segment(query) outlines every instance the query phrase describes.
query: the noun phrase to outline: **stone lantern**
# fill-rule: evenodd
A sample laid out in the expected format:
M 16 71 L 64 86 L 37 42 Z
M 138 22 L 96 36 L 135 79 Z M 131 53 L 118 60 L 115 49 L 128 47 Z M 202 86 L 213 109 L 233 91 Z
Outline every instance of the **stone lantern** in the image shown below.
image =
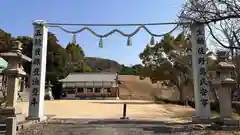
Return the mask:
M 214 74 L 211 78 L 210 76 L 211 82 L 210 80 L 211 87 L 217 90 L 219 94 L 219 101 L 220 115 L 220 119 L 225 121 L 232 120 L 232 106 L 231 89 L 236 86 L 236 81 L 232 78 L 235 68 L 234 64 L 228 61 L 228 56 L 226 51 L 221 51 L 217 53 L 217 61 L 216 65 L 210 68 L 210 74 Z
M 45 100 L 53 100 L 54 99 L 52 95 L 52 88 L 53 86 L 49 80 L 48 83 L 46 85 L 45 94 L 45 98 L 44 96 Z
M 20 77 L 24 77 L 27 75 L 25 71 L 24 70 L 22 65 L 24 61 L 28 62 L 32 61 L 30 60 L 32 59 L 22 54 L 22 43 L 18 41 L 14 41 L 10 52 L 6 52 L 0 53 L 0 56 L 8 62 L 8 67 L 1 73 L 5 76 L 7 76 L 7 100 L 6 107 L 1 110 L 0 114 L 6 118 L 6 127 L 7 135 L 11 135 L 16 134 L 16 127 L 17 121 L 16 114 L 19 113 L 16 108 L 16 106 L 18 94 L 17 94 L 19 89 L 18 87 L 19 83 L 19 79 Z

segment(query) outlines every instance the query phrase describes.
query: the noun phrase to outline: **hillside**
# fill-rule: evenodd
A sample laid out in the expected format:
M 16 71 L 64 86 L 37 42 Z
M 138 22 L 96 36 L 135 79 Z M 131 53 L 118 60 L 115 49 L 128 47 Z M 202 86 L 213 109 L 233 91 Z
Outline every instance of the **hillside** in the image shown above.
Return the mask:
M 130 75 L 121 75 L 120 74 L 119 79 L 122 83 L 121 85 L 120 83 L 120 98 L 125 99 L 133 99 L 140 100 L 138 99 L 145 100 L 151 100 L 152 98 L 152 94 L 155 90 L 156 93 L 157 91 L 160 92 L 156 89 L 154 89 L 154 88 L 151 84 L 146 81 L 142 80 L 140 80 L 138 76 Z
M 111 72 L 119 72 L 121 69 L 121 65 L 117 62 L 113 60 L 100 58 L 92 57 L 85 57 L 85 60 L 87 64 L 91 67 L 92 71 L 97 72 L 95 71 Z
M 117 72 L 121 75 L 139 75 L 139 71 L 142 66 L 139 64 L 134 65 L 130 67 L 129 66 L 121 65 L 117 62 L 113 60 L 101 58 L 93 57 L 85 57 L 85 61 L 90 68 L 91 68 L 93 72 L 100 72 L 98 71 L 107 72 L 112 72 L 116 73 Z
M 120 98 L 122 99 L 141 100 L 152 100 L 153 96 L 154 95 L 158 95 L 156 96 L 160 97 L 173 100 L 177 99 L 177 98 L 179 95 L 178 91 L 173 90 L 175 89 L 161 87 L 159 86 L 158 88 L 157 84 L 152 84 L 149 78 L 145 78 L 144 80 L 140 80 L 139 77 L 140 76 L 130 75 L 121 75 L 120 74 L 119 79 L 122 83 L 119 88 L 120 90 Z

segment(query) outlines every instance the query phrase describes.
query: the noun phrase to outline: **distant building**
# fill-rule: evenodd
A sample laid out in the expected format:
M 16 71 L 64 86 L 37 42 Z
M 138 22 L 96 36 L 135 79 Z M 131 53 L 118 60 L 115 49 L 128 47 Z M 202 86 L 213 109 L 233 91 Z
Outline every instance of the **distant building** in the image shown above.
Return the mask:
M 58 81 L 62 82 L 63 91 L 62 92 L 62 99 L 117 99 L 119 95 L 118 83 L 117 78 L 117 73 L 71 73 L 65 78 Z

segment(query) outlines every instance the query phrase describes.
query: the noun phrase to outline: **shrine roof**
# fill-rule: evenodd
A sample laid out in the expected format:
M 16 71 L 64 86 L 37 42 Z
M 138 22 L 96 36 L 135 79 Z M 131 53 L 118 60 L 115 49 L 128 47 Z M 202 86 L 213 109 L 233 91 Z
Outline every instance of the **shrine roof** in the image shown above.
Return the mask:
M 112 82 L 116 80 L 117 74 L 118 73 L 71 73 L 65 78 L 58 81 L 63 82 Z
M 220 67 L 225 68 L 235 68 L 235 65 L 233 63 L 229 62 L 220 62 L 218 63 Z
M 221 69 L 227 69 L 231 70 L 236 68 L 234 64 L 230 62 L 226 62 L 222 61 L 224 62 L 220 62 L 214 61 L 216 62 L 210 65 L 208 65 L 208 70 L 211 71 L 215 71 Z
M 32 59 L 27 56 L 20 53 L 12 52 L 2 52 L 4 53 L 0 53 L 0 56 L 4 58 L 4 57 L 8 58 L 6 57 L 15 57 L 20 58 L 29 62 L 31 62 Z

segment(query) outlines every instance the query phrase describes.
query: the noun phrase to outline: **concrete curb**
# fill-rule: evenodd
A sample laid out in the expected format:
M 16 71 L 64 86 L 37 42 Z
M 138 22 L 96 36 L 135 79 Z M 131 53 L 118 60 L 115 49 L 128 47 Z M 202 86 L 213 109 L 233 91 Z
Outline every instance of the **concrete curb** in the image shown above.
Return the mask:
M 46 122 L 52 119 L 55 115 L 46 115 L 46 119 L 42 121 L 36 120 L 28 120 L 21 122 L 17 124 L 17 132 L 19 132 L 19 131 L 27 128 L 33 124 L 38 124 L 39 123 Z

